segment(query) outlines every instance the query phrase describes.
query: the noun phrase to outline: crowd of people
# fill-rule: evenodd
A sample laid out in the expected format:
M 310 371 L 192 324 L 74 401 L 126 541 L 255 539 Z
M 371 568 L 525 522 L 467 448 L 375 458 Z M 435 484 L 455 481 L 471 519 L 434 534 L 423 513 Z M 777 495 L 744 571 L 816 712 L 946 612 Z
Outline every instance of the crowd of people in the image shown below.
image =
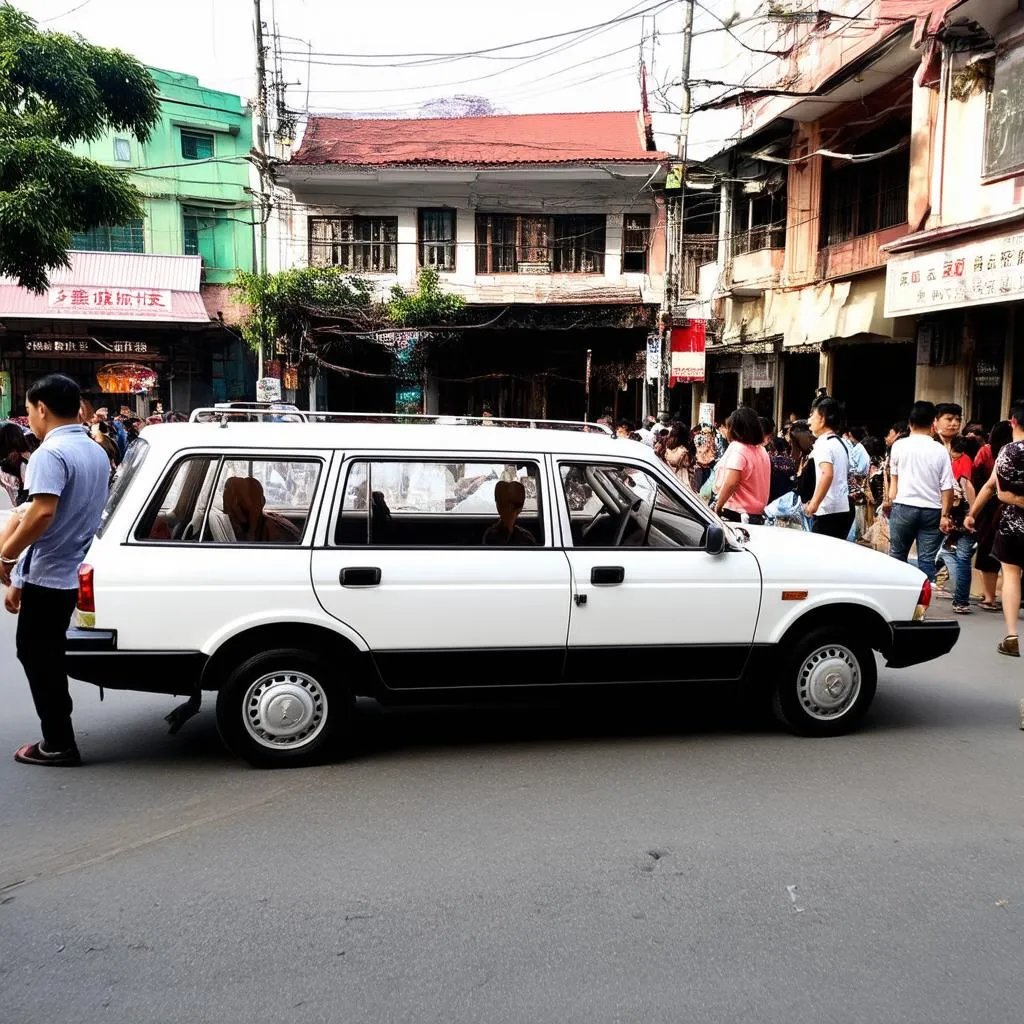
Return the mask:
M 913 555 L 939 597 L 950 599 L 955 614 L 970 615 L 974 569 L 979 573 L 982 593 L 977 607 L 1005 616 L 1007 633 L 998 651 L 1013 658 L 1020 655 L 1017 627 L 1021 601 L 1021 575 L 1024 564 L 1024 402 L 1013 404 L 1008 418 L 988 428 L 978 423 L 963 424 L 963 409 L 955 403 L 915 402 L 906 420 L 891 424 L 884 437 L 863 427 L 844 427 L 841 402 L 821 391 L 815 399 L 807 419 L 792 417 L 780 428 L 748 407 L 739 408 L 720 424 L 691 427 L 666 416 L 650 419 L 638 430 L 626 421 L 615 425 L 618 436 L 649 444 L 683 484 L 701 496 L 724 520 L 753 525 L 790 526 L 868 546 L 906 562 Z M 1002 577 L 1002 602 L 996 598 Z
M 89 401 L 83 399 L 80 404 L 79 422 L 88 429 L 89 437 L 102 448 L 109 462 L 111 478 L 144 427 L 155 423 L 187 421 L 187 416 L 174 412 L 164 412 L 161 405 L 157 402 L 154 412 L 145 418 L 137 416 L 127 407 L 122 406 L 118 413 L 112 415 L 107 407 L 94 408 Z M 29 427 L 27 417 L 14 417 L 0 425 L 0 483 L 15 509 L 27 499 L 25 484 L 28 461 L 40 443 Z

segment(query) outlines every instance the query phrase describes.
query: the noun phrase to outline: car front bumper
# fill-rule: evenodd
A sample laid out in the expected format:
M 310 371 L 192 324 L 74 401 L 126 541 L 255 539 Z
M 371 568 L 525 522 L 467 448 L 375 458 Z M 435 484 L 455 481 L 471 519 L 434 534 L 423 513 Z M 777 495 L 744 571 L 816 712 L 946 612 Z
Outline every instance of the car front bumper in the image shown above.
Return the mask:
M 891 623 L 892 643 L 885 653 L 887 667 L 902 668 L 929 662 L 949 653 L 956 644 L 960 634 L 960 625 L 957 621 L 939 619 Z
M 106 688 L 176 695 L 190 695 L 198 691 L 207 656 L 198 651 L 119 650 L 116 631 L 92 629 L 68 629 L 66 636 L 66 657 L 67 673 L 71 678 L 88 682 Z

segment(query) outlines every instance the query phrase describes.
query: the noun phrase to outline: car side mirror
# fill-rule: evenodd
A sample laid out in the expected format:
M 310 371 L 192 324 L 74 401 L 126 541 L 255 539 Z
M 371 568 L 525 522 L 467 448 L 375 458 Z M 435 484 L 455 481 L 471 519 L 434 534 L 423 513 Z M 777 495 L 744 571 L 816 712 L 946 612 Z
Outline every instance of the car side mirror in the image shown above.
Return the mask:
M 712 524 L 708 526 L 705 539 L 705 548 L 708 553 L 715 556 L 720 555 L 724 552 L 726 545 L 726 534 L 724 528 L 717 524 Z

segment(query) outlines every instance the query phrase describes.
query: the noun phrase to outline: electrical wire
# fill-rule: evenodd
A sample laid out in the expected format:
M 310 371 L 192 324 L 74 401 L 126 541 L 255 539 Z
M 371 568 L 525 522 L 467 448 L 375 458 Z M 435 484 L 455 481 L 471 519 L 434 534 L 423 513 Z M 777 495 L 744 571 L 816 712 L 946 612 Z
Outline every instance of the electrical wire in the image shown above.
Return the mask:
M 93 0 L 83 0 L 83 2 L 59 15 L 52 16 L 44 19 L 39 19 L 38 24 L 46 24 L 61 19 L 77 12 L 90 4 Z
M 577 35 L 594 30 L 630 21 L 645 14 L 652 12 L 679 2 L 679 0 L 658 0 L 651 5 L 633 13 L 625 13 L 608 20 L 579 28 L 486 48 L 476 50 L 450 53 L 434 52 L 376 54 L 314 51 L 314 56 L 353 58 L 370 58 L 393 61 L 406 57 L 419 58 L 457 58 L 474 57 L 528 45 Z M 295 51 L 283 51 L 283 55 L 303 55 Z M 381 65 L 394 67 L 398 65 Z

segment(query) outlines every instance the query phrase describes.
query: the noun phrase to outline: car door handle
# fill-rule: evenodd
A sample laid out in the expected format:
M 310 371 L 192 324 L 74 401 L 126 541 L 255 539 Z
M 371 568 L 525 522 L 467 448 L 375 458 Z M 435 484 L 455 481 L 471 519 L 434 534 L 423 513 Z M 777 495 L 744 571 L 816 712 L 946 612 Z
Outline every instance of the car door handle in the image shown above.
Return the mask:
M 618 566 L 594 566 L 591 572 L 591 584 L 609 586 L 622 584 L 624 580 L 624 567 Z
M 372 567 L 350 567 L 341 569 L 340 576 L 340 582 L 343 587 L 367 587 L 378 586 L 381 582 L 382 574 L 380 568 Z

